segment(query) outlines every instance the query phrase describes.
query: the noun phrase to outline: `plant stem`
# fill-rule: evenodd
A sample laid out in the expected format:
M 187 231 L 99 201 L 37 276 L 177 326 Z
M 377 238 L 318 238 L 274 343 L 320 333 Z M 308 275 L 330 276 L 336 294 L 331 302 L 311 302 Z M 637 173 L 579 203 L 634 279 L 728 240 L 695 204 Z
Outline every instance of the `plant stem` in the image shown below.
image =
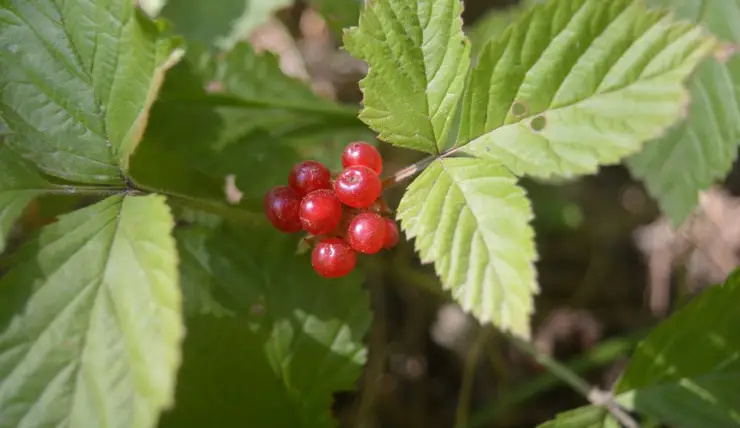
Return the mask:
M 110 196 L 120 194 L 137 194 L 141 193 L 136 189 L 115 187 L 95 186 L 60 185 L 53 189 L 41 189 L 44 193 L 54 195 L 71 195 L 94 196 Z
M 400 170 L 395 173 L 391 176 L 382 181 L 382 186 L 384 190 L 396 184 L 409 178 L 425 168 L 435 160 L 439 157 L 436 156 L 430 156 L 420 160 L 411 165 Z
M 538 350 L 535 346 L 528 342 L 511 335 L 506 335 L 510 342 L 520 350 L 529 355 L 554 375 L 570 386 L 577 392 L 586 398 L 591 404 L 603 407 L 618 421 L 626 428 L 639 428 L 637 422 L 625 411 L 616 402 L 611 392 L 602 390 L 590 384 L 567 367 L 548 355 Z
M 476 341 L 470 348 L 466 357 L 460 394 L 458 399 L 455 422 L 455 428 L 465 428 L 468 424 L 468 417 L 470 409 L 470 404 L 472 392 L 474 385 L 476 371 L 481 352 L 486 342 L 493 330 L 489 329 L 482 329 L 478 332 Z
M 525 382 L 505 395 L 492 401 L 491 405 L 484 407 L 471 416 L 470 421 L 467 428 L 477 428 L 490 425 L 505 415 L 506 411 L 513 406 L 532 399 L 540 394 L 559 386 L 562 382 L 559 377 L 547 372 Z M 584 355 L 575 358 L 565 363 L 570 370 L 576 373 L 582 373 L 588 370 L 606 365 L 620 358 L 628 355 L 636 344 L 647 335 L 647 331 L 641 330 L 631 335 L 607 340 L 599 344 Z
M 398 171 L 391 176 L 382 181 L 383 189 L 390 187 L 412 176 L 426 168 L 430 164 L 436 160 L 448 157 L 456 153 L 463 146 L 459 146 L 437 155 L 432 155 L 418 161 L 413 164 Z

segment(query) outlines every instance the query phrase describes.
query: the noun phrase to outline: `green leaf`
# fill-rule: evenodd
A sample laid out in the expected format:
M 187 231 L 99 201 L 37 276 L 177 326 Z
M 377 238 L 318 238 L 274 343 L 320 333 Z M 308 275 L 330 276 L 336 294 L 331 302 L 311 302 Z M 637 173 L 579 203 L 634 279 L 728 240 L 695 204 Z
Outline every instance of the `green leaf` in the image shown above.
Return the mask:
M 699 192 L 708 188 L 717 180 L 724 178 L 731 168 L 740 142 L 740 56 L 735 55 L 728 60 L 712 60 L 704 63 L 690 81 L 691 103 L 688 118 L 662 138 L 647 145 L 643 151 L 629 159 L 627 164 L 634 175 L 644 181 L 650 194 L 657 199 L 662 209 L 676 225 L 682 223 L 698 204 Z M 671 1 L 653 0 L 648 3 L 672 7 L 679 18 L 690 20 L 704 26 L 722 40 L 740 45 L 740 30 L 736 24 L 740 19 L 740 0 L 730 0 L 715 2 L 704 2 L 696 0 Z
M 377 0 L 367 3 L 357 26 L 346 32 L 344 39 L 346 50 L 357 58 L 367 61 L 370 67 L 368 75 L 360 84 L 364 94 L 364 107 L 359 117 L 372 129 L 380 134 L 379 138 L 399 146 L 435 154 L 447 146 L 447 138 L 453 127 L 454 119 L 465 85 L 465 78 L 470 62 L 470 45 L 462 33 L 461 6 L 460 0 L 421 0 L 414 2 L 403 0 Z
M 516 6 L 503 9 L 495 9 L 489 12 L 475 21 L 469 34 L 469 38 L 471 43 L 471 55 L 475 59 L 492 40 L 500 36 L 508 26 L 518 18 L 523 12 L 523 6 Z
M 737 386 L 740 382 L 740 331 L 737 327 L 740 322 L 737 306 L 740 301 L 740 272 L 735 272 L 724 285 L 712 287 L 660 325 L 639 345 L 616 388 L 617 393 L 633 391 L 634 408 L 659 418 L 663 422 L 675 427 L 740 426 L 740 393 Z
M 620 424 L 612 418 L 604 408 L 593 406 L 586 406 L 566 412 L 557 415 L 555 419 L 539 425 L 538 428 L 621 428 Z
M 161 410 L 172 404 L 176 372 L 180 363 L 180 343 L 183 336 L 175 243 L 169 233 L 174 223 L 162 196 L 133 197 L 114 196 L 96 204 L 61 217 L 59 222 L 44 228 L 38 237 L 22 249 L 14 268 L 0 282 L 0 428 L 110 426 L 138 428 L 153 427 Z
M 529 224 L 532 217 L 531 207 L 523 189 L 517 186 L 515 177 L 504 168 L 488 161 L 468 158 L 437 159 L 410 185 L 399 206 L 397 214 L 409 238 L 416 238 L 416 247 L 424 263 L 433 262 L 445 288 L 450 290 L 454 299 L 483 323 L 490 322 L 502 329 L 510 331 L 522 337 L 528 337 L 530 332 L 529 317 L 533 310 L 533 295 L 538 290 L 533 262 L 536 258 L 532 229 Z
M 159 13 L 166 3 L 166 0 L 137 0 L 136 3 L 148 16 L 152 17 L 156 17 Z
M 160 12 L 161 16 L 166 18 L 174 23 L 177 30 L 189 40 L 204 44 L 209 47 L 217 47 L 224 50 L 229 50 L 238 42 L 244 40 L 250 36 L 253 30 L 265 23 L 272 17 L 274 13 L 293 4 L 293 0 L 232 0 L 220 1 L 217 5 L 199 0 L 167 0 Z
M 213 273 L 209 267 L 212 255 L 207 251 L 206 243 L 213 233 L 206 227 L 193 227 L 192 228 L 177 230 L 174 235 L 178 244 L 178 252 L 180 256 L 181 283 L 184 305 L 184 312 L 186 316 L 209 315 L 221 316 L 232 315 L 231 311 L 225 308 L 214 295 L 217 286 L 213 277 Z
M 326 21 L 335 34 L 341 35 L 344 29 L 358 24 L 360 13 L 361 0 L 309 0 L 309 4 L 318 10 Z
M 200 271 L 196 277 L 206 279 L 213 295 L 221 295 L 221 301 L 239 316 L 218 319 L 201 316 L 190 321 L 184 349 L 185 357 L 178 384 L 176 408 L 163 418 L 161 427 L 242 427 L 245 421 L 256 427 L 334 427 L 330 409 L 334 391 L 352 389 L 362 370 L 366 353 L 362 342 L 371 321 L 367 297 L 360 287 L 361 279 L 355 274 L 336 280 L 321 279 L 311 268 L 309 256 L 295 257 L 296 239 L 267 228 L 224 228 L 189 242 L 201 246 L 194 253 L 203 254 L 193 266 L 183 266 L 183 273 Z M 183 258 L 183 264 L 194 262 L 189 258 Z
M 126 169 L 129 155 L 133 152 L 146 126 L 149 107 L 156 96 L 165 69 L 178 59 L 181 53 L 174 40 L 164 36 L 162 28 L 149 20 L 135 8 L 131 0 L 106 0 L 91 2 L 80 0 L 42 0 L 31 2 L 23 0 L 7 0 L 0 4 L 0 75 L 0 116 L 15 135 L 11 141 L 16 149 L 50 175 L 83 183 L 120 183 L 124 181 L 121 168 Z
M 249 44 L 239 43 L 227 54 L 216 57 L 195 46 L 188 57 L 193 67 L 193 71 L 206 83 L 219 88 L 212 90 L 214 94 L 236 95 L 235 106 L 244 107 L 253 107 L 262 110 L 272 110 L 273 114 L 279 111 L 292 115 L 293 120 L 300 119 L 297 114 L 309 114 L 315 117 L 341 119 L 345 122 L 356 123 L 356 109 L 341 106 L 319 96 L 304 82 L 288 76 L 281 71 L 277 57 L 270 52 L 258 54 Z M 168 99 L 177 99 L 183 95 L 173 91 L 166 94 Z M 253 115 L 260 111 L 253 111 Z M 282 123 L 275 121 L 276 125 Z
M 682 82 L 715 46 L 714 40 L 704 34 L 701 28 L 685 23 L 674 23 L 664 11 L 646 10 L 640 0 L 614 0 L 607 7 L 602 0 L 560 0 L 533 7 L 499 37 L 486 47 L 472 73 L 463 104 L 458 144 L 467 144 L 460 150 L 478 157 L 500 161 L 516 174 L 540 177 L 560 176 L 567 177 L 595 172 L 600 164 L 613 164 L 640 149 L 642 142 L 659 136 L 685 112 L 690 97 Z
M 0 191 L 0 254 L 5 250 L 6 241 L 16 221 L 21 215 L 28 204 L 37 197 L 53 187 L 50 183 L 43 179 L 34 168 L 8 148 L 0 144 Z
M 152 109 L 152 121 L 144 138 L 145 142 L 132 160 L 131 176 L 141 186 L 170 194 L 194 198 L 220 212 L 227 207 L 224 189 L 227 175 L 234 175 L 236 184 L 244 199 L 237 209 L 260 211 L 259 218 L 264 221 L 260 205 L 265 192 L 278 183 L 285 183 L 290 168 L 303 157 L 311 157 L 338 166 L 337 145 L 367 137 L 367 129 L 357 120 L 355 111 L 320 98 L 301 82 L 282 75 L 274 55 L 256 55 L 250 46 L 240 44 L 220 60 L 204 53 L 195 52 L 168 72 L 160 97 Z M 220 87 L 220 91 L 209 93 L 203 88 L 210 85 Z
M 736 310 L 740 297 L 740 270 L 731 276 L 724 285 L 709 288 L 687 305 L 653 330 L 647 338 L 641 342 L 615 389 L 618 400 L 624 406 L 657 418 L 665 424 L 676 428 L 730 427 L 740 427 L 740 395 L 737 386 L 740 382 L 740 331 L 736 328 L 740 320 L 740 313 Z M 551 424 L 546 427 L 601 427 L 610 425 L 596 424 Z M 574 411 L 573 415 L 594 414 L 593 406 Z

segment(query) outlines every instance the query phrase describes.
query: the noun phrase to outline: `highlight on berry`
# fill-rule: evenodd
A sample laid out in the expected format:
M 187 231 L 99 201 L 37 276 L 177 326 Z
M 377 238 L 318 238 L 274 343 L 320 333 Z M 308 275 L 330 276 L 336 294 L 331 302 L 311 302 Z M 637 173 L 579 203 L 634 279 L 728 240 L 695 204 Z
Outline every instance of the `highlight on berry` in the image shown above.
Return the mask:
M 382 196 L 383 185 L 379 175 L 383 168 L 381 155 L 374 146 L 365 142 L 351 142 L 344 150 L 341 157 L 343 170 L 333 177 L 328 168 L 320 162 L 312 160 L 303 161 L 295 165 L 288 175 L 288 185 L 274 186 L 264 197 L 264 208 L 266 217 L 277 230 L 286 233 L 307 232 L 306 241 L 313 245 L 311 260 L 314 270 L 320 275 L 327 278 L 336 278 L 349 274 L 356 267 L 357 253 L 374 254 L 384 249 L 389 250 L 396 246 L 399 240 L 399 230 L 395 221 L 388 217 L 390 213 Z

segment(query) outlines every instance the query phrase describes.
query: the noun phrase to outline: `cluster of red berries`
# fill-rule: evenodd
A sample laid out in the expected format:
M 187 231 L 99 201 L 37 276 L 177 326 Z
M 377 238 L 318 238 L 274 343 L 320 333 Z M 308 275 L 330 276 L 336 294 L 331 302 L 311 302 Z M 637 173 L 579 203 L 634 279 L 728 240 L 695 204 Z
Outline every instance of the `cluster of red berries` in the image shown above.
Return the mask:
M 382 158 L 376 148 L 364 142 L 353 142 L 346 147 L 341 158 L 344 169 L 333 179 L 327 167 L 316 161 L 304 161 L 295 165 L 289 176 L 289 185 L 274 187 L 266 195 L 264 201 L 265 213 L 274 227 L 286 233 L 294 233 L 303 230 L 315 237 L 317 242 L 312 253 L 312 266 L 319 275 L 329 278 L 341 277 L 351 272 L 356 264 L 356 252 L 371 254 L 394 247 L 399 239 L 398 227 L 392 219 L 382 216 L 386 207 L 381 199 L 382 185 L 379 175 L 382 170 Z

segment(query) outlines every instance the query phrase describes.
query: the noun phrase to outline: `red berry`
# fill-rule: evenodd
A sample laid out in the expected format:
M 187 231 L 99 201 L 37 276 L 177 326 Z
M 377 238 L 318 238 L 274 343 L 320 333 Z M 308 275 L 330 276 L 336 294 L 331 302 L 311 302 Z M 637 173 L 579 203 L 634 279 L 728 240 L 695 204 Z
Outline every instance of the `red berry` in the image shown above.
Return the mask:
M 340 238 L 327 238 L 318 243 L 314 248 L 312 254 L 312 265 L 315 271 L 320 275 L 327 278 L 334 278 L 344 276 L 350 273 L 354 268 L 356 264 L 356 253 L 345 241 Z
M 300 196 L 304 196 L 313 191 L 321 189 L 331 189 L 331 174 L 327 167 L 319 162 L 310 160 L 301 162 L 295 165 L 291 171 L 289 177 L 289 184 Z
M 349 226 L 347 234 L 347 238 L 350 245 L 356 251 L 368 254 L 372 254 L 376 253 L 382 249 L 386 235 L 385 228 L 385 222 L 383 218 L 377 214 L 371 213 L 362 213 L 353 218 Z
M 314 235 L 319 235 L 331 232 L 338 226 L 342 216 L 342 206 L 340 201 L 332 190 L 325 189 L 321 189 L 312 192 L 305 196 L 300 205 L 300 224 L 304 230 Z
M 383 248 L 390 249 L 394 247 L 398 244 L 399 238 L 399 231 L 396 222 L 388 218 L 384 218 L 385 226 L 385 237 L 384 241 Z
M 337 196 L 341 202 L 351 207 L 358 208 L 367 208 L 377 199 L 381 192 L 382 186 L 380 179 L 377 173 L 368 167 L 362 166 L 352 166 L 345 169 L 338 175 L 334 184 L 334 188 Z
M 279 186 L 271 189 L 266 195 L 263 201 L 263 207 L 266 215 L 274 227 L 281 231 L 288 233 L 294 233 L 301 230 L 301 224 L 299 218 L 299 214 L 301 202 L 300 196 L 291 188 L 287 186 Z
M 373 146 L 365 142 L 353 142 L 346 146 L 342 155 L 342 163 L 343 167 L 356 166 L 356 165 L 365 166 L 373 170 L 378 174 L 381 174 L 383 165 L 382 158 L 378 150 Z

